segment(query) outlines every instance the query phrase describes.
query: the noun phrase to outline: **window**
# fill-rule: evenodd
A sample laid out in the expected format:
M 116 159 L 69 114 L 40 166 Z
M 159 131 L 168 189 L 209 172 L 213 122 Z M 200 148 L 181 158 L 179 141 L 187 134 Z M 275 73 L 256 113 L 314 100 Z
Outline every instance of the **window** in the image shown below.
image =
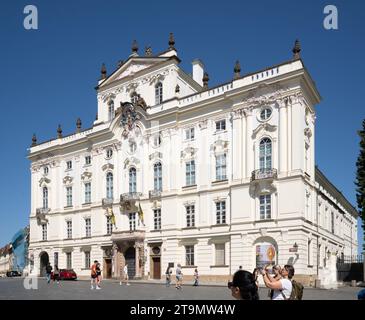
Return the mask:
M 161 145 L 162 137 L 161 139 L 161 134 L 155 134 L 153 137 L 153 146 L 156 147 L 160 146 Z
M 107 148 L 106 155 L 107 159 L 108 159 L 112 158 L 113 154 L 113 151 L 110 147 L 108 150 Z
M 224 119 L 222 120 L 216 121 L 216 131 L 222 131 L 226 130 L 226 120 Z
M 272 109 L 270 107 L 266 107 L 262 109 L 260 113 L 260 119 L 263 121 L 265 121 L 269 119 L 272 113 Z
M 158 82 L 155 87 L 155 104 L 159 104 L 162 103 L 163 99 L 163 86 L 161 82 Z
M 66 222 L 67 226 L 67 239 L 72 239 L 72 221 L 68 221 Z
M 87 237 L 91 237 L 91 218 L 86 218 L 85 221 L 85 236 Z
M 186 163 L 186 185 L 188 186 L 195 185 L 195 162 L 196 161 L 192 160 Z
M 132 231 L 136 230 L 136 213 L 129 213 L 129 223 L 130 231 Z
M 215 247 L 215 265 L 219 266 L 220 265 L 225 265 L 225 245 L 224 243 L 222 244 L 216 244 Z
M 154 164 L 154 190 L 157 191 L 162 191 L 162 166 L 160 162 Z
M 186 129 L 185 132 L 185 140 L 194 140 L 195 136 L 195 132 L 194 128 L 188 128 L 190 129 Z
M 43 171 L 44 169 L 44 175 L 47 175 L 49 172 L 49 168 L 48 167 L 44 167 Z
M 189 205 L 191 206 L 186 206 L 186 226 L 189 227 L 194 227 L 195 225 L 195 209 L 194 205 Z
M 85 183 L 85 204 L 87 204 L 91 203 L 91 183 L 89 182 L 87 183 Z
M 154 230 L 160 230 L 161 228 L 161 209 L 156 209 L 152 210 L 154 211 Z
M 72 254 L 71 252 L 67 252 L 66 254 L 67 268 L 68 269 L 72 269 Z
M 86 156 L 85 159 L 85 165 L 90 165 L 91 163 L 91 156 Z
M 42 224 L 42 240 L 45 241 L 47 240 L 47 224 Z
M 272 167 L 272 144 L 270 139 L 266 138 L 265 138 L 261 140 L 259 148 L 259 160 L 260 170 L 269 169 L 273 168 Z
M 135 105 L 138 101 L 138 96 L 136 92 L 133 92 L 131 95 L 131 103 Z
M 130 168 L 129 173 L 129 193 L 132 193 L 137 192 L 137 184 L 136 169 L 134 168 Z
M 89 269 L 90 267 L 90 253 L 89 251 L 85 251 L 84 253 L 85 259 L 85 269 Z
M 54 252 L 54 266 L 58 266 L 58 252 Z
M 226 154 L 224 154 L 216 156 L 216 180 L 218 181 L 227 179 L 226 170 Z
M 261 195 L 259 199 L 260 199 L 260 219 L 262 220 L 271 219 L 271 195 Z
M 224 201 L 220 201 L 222 202 L 216 202 L 216 223 L 219 224 L 225 224 L 226 222 L 226 202 Z
M 47 209 L 48 207 L 48 189 L 49 188 L 45 187 L 43 189 L 43 209 Z
M 72 168 L 72 161 L 67 161 L 66 164 L 67 170 L 71 170 Z
M 113 175 L 110 171 L 106 176 L 106 195 L 107 199 L 113 199 Z
M 194 266 L 194 246 L 190 245 L 191 246 L 185 246 L 186 258 L 186 266 Z
M 66 187 L 66 194 L 67 206 L 72 206 L 72 187 Z
M 107 235 L 111 235 L 112 233 L 113 227 L 112 223 L 111 216 L 106 217 L 107 219 L 106 223 Z
M 108 119 L 109 121 L 113 120 L 114 116 L 114 102 L 112 99 L 108 104 Z
M 331 231 L 334 235 L 335 231 L 335 227 L 334 223 L 335 224 L 334 218 L 334 214 L 335 213 L 331 212 Z

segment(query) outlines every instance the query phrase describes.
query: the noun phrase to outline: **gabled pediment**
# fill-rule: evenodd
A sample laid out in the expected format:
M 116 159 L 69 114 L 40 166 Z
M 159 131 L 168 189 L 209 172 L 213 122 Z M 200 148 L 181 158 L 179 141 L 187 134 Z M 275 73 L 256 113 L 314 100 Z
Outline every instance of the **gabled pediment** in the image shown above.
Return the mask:
M 258 135 L 259 133 L 270 132 L 275 132 L 277 130 L 277 126 L 276 125 L 272 125 L 268 123 L 262 123 L 253 131 L 252 138 L 255 139 Z

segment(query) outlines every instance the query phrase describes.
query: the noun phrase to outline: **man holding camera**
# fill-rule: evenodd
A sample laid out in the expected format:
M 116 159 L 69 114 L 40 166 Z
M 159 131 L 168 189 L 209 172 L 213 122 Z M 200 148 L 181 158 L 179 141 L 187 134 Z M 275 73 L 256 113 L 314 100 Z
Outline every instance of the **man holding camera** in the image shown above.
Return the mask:
M 292 290 L 292 283 L 290 280 L 294 275 L 294 270 L 293 266 L 289 265 L 285 265 L 281 270 L 281 279 L 277 280 L 269 276 L 267 268 L 260 270 L 266 287 L 273 290 L 272 300 L 287 300 L 290 298 Z

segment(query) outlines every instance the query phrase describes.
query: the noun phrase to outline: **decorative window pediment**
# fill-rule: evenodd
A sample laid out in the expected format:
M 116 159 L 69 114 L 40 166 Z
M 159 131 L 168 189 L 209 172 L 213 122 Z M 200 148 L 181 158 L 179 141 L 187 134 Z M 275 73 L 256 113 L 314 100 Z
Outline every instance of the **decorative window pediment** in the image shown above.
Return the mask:
M 131 158 L 127 158 L 124 162 L 124 168 L 126 168 L 130 166 L 138 166 L 140 164 L 140 160 L 134 157 L 129 157 Z
M 262 123 L 253 131 L 252 138 L 255 139 L 259 134 L 260 133 L 275 132 L 277 130 L 277 126 L 269 124 L 270 123 Z
M 51 180 L 45 177 L 42 177 L 39 181 L 39 185 L 40 187 L 45 186 L 51 182 Z
M 92 176 L 92 173 L 87 171 L 86 171 L 81 175 L 81 179 L 84 180 L 90 180 Z
M 211 150 L 215 153 L 224 153 L 228 151 L 228 145 L 229 143 L 230 142 L 219 139 L 213 143 L 211 147 Z
M 163 156 L 161 152 L 155 152 L 149 155 L 149 160 L 153 160 L 162 159 Z
M 72 177 L 68 175 L 69 176 L 65 176 L 63 179 L 63 183 L 65 184 L 69 184 L 72 183 L 73 179 L 73 177 Z
M 187 147 L 182 151 L 181 152 L 181 159 L 187 160 L 190 159 L 194 158 L 196 154 L 198 149 L 197 148 L 189 147 L 191 146 Z
M 102 168 L 103 171 L 109 170 L 113 170 L 114 169 L 114 165 L 110 163 L 108 163 L 102 166 Z

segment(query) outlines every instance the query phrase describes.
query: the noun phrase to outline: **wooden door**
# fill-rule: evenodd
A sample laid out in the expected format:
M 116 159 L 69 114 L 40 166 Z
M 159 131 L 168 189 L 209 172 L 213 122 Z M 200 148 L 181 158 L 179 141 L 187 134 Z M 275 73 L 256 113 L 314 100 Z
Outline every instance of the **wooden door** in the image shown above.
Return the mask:
M 161 268 L 160 257 L 154 257 L 153 260 L 153 279 L 161 279 Z

